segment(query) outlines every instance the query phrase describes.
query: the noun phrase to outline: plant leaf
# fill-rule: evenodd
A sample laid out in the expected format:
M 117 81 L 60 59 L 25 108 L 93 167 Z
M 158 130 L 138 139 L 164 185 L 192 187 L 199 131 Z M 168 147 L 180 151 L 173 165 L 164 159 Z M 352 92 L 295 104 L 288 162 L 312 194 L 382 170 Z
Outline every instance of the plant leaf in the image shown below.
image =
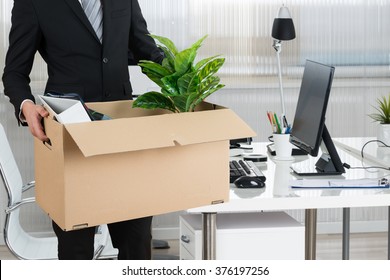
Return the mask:
M 159 42 L 159 46 L 165 55 L 161 66 L 149 61 L 141 61 L 139 65 L 142 67 L 143 72 L 161 88 L 161 93 L 157 92 L 149 92 L 138 97 L 134 103 L 133 107 L 150 108 L 150 109 L 161 108 L 176 112 L 184 112 L 193 111 L 197 105 L 210 95 L 225 86 L 220 84 L 220 78 L 215 75 L 224 63 L 226 59 L 215 56 L 203 59 L 194 65 L 194 63 L 198 50 L 207 36 L 203 37 L 190 46 L 191 47 L 179 52 L 173 42 L 169 39 L 161 36 L 153 35 L 150 36 Z
M 225 61 L 225 59 L 223 58 L 218 58 L 211 61 L 204 65 L 204 67 L 200 69 L 199 73 L 198 71 L 199 83 L 203 83 L 205 81 L 211 76 L 215 74 L 221 68 Z
M 138 108 L 153 109 L 160 108 L 169 110 L 173 112 L 177 112 L 177 109 L 176 109 L 172 100 L 158 92 L 152 91 L 153 92 L 148 92 L 141 95 L 133 102 L 133 108 Z
M 186 106 L 186 111 L 189 112 L 194 110 L 194 105 L 193 105 L 198 98 L 199 98 L 199 94 L 196 92 L 194 92 L 190 94 L 189 95 L 187 99 Z
M 162 49 L 165 55 L 165 57 L 163 60 L 163 61 L 162 65 L 168 70 L 172 73 L 175 72 L 174 67 L 175 55 L 167 48 L 163 46 L 159 46 L 160 49 Z
M 174 55 L 176 55 L 178 52 L 178 50 L 174 43 L 168 38 L 162 36 L 154 35 L 149 35 L 153 38 L 157 40 L 169 49 L 170 52 Z
M 157 77 L 159 75 L 161 78 L 166 76 L 172 74 L 172 73 L 161 65 L 157 63 L 151 61 L 141 60 L 139 64 L 138 65 L 143 69 L 149 69 L 150 71 L 155 73 Z
M 177 84 L 180 94 L 184 94 L 189 93 L 196 91 L 197 85 L 198 87 L 197 78 L 193 83 L 192 81 L 195 76 L 196 78 L 196 72 L 191 72 L 184 75 L 178 79 Z M 190 86 L 191 83 L 191 88 Z
M 390 95 L 387 99 L 386 96 L 381 97 L 383 98 L 379 98 L 377 99 L 378 107 L 375 107 L 373 106 L 377 113 L 369 114 L 369 118 L 370 117 L 375 121 L 377 121 L 381 123 L 382 124 L 390 124 Z
M 220 56 L 218 55 L 212 57 L 206 58 L 198 62 L 195 66 L 195 70 L 197 70 L 201 68 L 207 63 L 212 60 Z
M 202 84 L 199 84 L 198 91 L 200 94 L 204 94 L 205 93 L 212 88 L 218 85 L 220 81 L 220 78 L 216 76 L 210 76 L 209 78 L 205 80 Z
M 163 85 L 161 79 L 167 75 L 169 75 L 172 73 L 159 64 L 149 61 L 142 60 L 139 64 L 141 68 L 143 73 L 159 86 L 162 87 Z
M 204 36 L 196 42 L 189 48 L 182 51 L 177 54 L 175 60 L 175 71 L 179 74 L 177 75 L 182 75 L 187 72 L 187 71 L 193 67 L 193 63 L 197 54 L 198 49 L 200 48 L 202 43 L 207 36 Z
M 194 108 L 198 105 L 209 96 L 218 90 L 219 90 L 225 86 L 226 85 L 220 84 L 219 84 L 214 87 L 210 88 L 207 92 L 202 93 L 204 94 L 198 96 L 198 100 L 197 98 L 191 105 L 191 106 L 190 110 L 192 111 L 196 109 Z
M 189 85 L 188 88 L 193 89 L 196 83 L 196 92 L 191 94 L 187 103 L 186 107 L 188 111 L 193 111 L 197 105 L 210 95 L 224 86 L 225 85 L 218 85 L 220 81 L 220 77 L 216 77 L 212 76 L 220 69 L 220 67 L 224 64 L 225 60 L 224 58 L 218 58 L 220 59 L 209 60 L 202 68 L 198 70 L 196 75 L 194 76 Z
M 197 50 L 198 49 L 202 46 L 201 45 L 203 42 L 207 37 L 207 35 L 204 36 L 192 45 L 191 48 L 193 48 Z
M 169 94 L 170 95 L 179 95 L 179 91 L 177 85 L 177 83 L 178 77 L 176 73 L 175 74 L 167 76 L 161 79 L 162 83 L 163 83 L 163 87 Z
M 198 50 L 190 48 L 192 49 L 187 49 L 183 51 L 182 51 L 176 55 L 174 66 L 175 70 L 178 75 L 182 75 L 188 71 L 190 69 L 195 58 Z
M 173 59 L 171 64 L 170 60 L 168 58 L 164 58 L 162 62 L 162 66 L 170 72 L 171 74 L 174 73 L 175 69 L 174 71 Z
M 160 78 L 160 76 L 156 75 L 155 72 L 151 71 L 148 69 L 143 69 L 142 72 L 151 80 L 156 83 L 159 87 L 163 87 L 164 86 Z
M 177 109 L 181 112 L 187 112 L 186 106 L 187 102 L 188 96 L 187 94 L 183 95 L 172 96 L 172 99 Z

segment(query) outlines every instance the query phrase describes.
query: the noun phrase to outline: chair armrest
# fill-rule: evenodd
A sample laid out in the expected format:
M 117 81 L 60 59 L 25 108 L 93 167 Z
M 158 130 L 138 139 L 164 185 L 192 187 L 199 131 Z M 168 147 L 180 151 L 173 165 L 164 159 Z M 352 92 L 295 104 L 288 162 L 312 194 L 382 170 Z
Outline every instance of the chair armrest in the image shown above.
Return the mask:
M 35 187 L 35 181 L 32 181 L 28 183 L 22 187 L 22 192 L 24 192 L 34 187 Z
M 30 197 L 28 198 L 22 199 L 21 201 L 9 206 L 5 209 L 6 214 L 8 214 L 15 210 L 21 206 L 28 203 L 34 203 L 35 201 L 35 197 Z

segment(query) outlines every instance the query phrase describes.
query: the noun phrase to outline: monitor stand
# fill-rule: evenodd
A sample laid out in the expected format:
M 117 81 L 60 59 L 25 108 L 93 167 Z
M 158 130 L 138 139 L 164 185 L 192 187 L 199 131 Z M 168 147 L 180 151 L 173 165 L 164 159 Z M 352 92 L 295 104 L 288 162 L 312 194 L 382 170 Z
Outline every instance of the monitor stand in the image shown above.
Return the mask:
M 335 146 L 325 124 L 322 135 L 322 141 L 321 146 L 322 154 L 318 161 L 316 162 L 315 167 L 315 171 L 308 172 L 303 170 L 299 170 L 293 166 L 291 167 L 295 174 L 302 176 L 319 176 L 340 175 L 346 172 L 338 154 Z

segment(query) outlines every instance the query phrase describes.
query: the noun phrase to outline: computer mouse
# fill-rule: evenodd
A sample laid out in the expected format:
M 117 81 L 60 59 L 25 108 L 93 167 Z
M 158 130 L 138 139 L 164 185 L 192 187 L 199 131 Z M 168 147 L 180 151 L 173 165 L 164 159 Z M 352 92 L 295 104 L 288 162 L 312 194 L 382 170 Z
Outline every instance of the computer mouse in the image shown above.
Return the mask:
M 264 180 L 259 177 L 247 176 L 241 176 L 234 181 L 235 186 L 239 188 L 261 188 L 265 187 L 265 185 Z

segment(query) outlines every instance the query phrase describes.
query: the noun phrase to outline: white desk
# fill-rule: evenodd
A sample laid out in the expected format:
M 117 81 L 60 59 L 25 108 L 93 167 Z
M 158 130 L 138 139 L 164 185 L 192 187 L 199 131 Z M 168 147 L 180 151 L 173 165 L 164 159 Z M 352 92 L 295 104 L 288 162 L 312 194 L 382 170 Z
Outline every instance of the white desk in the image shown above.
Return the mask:
M 190 213 L 199 213 L 203 215 L 203 259 L 215 259 L 215 224 L 217 217 L 217 213 L 250 212 L 257 212 L 265 210 L 274 210 L 305 209 L 306 213 L 305 224 L 305 232 L 306 240 L 305 245 L 306 259 L 315 259 L 316 249 L 316 210 L 322 208 L 342 208 L 359 207 L 390 206 L 390 189 L 292 189 L 288 186 L 291 179 L 298 179 L 290 173 L 290 166 L 293 162 L 273 161 L 270 156 L 268 160 L 264 165 L 262 170 L 267 179 L 265 189 L 238 189 L 232 184 L 230 190 L 230 201 L 226 203 L 196 208 L 187 210 Z M 346 173 L 338 178 L 354 179 L 367 178 L 367 173 L 362 170 L 347 170 Z M 342 162 L 346 162 L 353 166 L 358 166 L 361 162 L 351 155 L 340 150 L 339 153 Z M 295 163 L 307 166 L 314 166 L 317 159 L 306 156 L 295 157 Z M 255 143 L 253 152 L 266 154 L 266 143 Z M 378 171 L 377 176 L 383 176 L 382 171 Z M 368 173 L 372 177 L 374 173 Z
M 390 164 L 390 148 L 380 145 L 376 142 L 376 137 L 351 137 L 347 138 L 337 138 L 333 139 L 336 146 L 340 149 L 352 155 L 358 159 L 364 167 L 373 166 L 380 166 L 384 167 L 389 168 Z M 346 235 L 349 234 L 349 209 L 345 208 L 343 214 L 343 231 L 345 231 L 345 234 L 343 234 L 343 257 L 345 260 L 348 256 L 349 248 L 349 240 L 344 241 Z M 388 258 L 390 261 L 390 206 L 388 212 Z M 363 151 L 363 157 L 361 156 Z
M 346 138 L 336 138 L 333 140 L 336 146 L 341 149 L 361 160 L 362 159 L 361 154 L 363 146 L 364 147 L 363 151 L 364 161 L 367 166 L 371 163 L 381 166 L 386 167 L 390 167 L 390 148 L 382 146 L 378 146 L 378 142 L 372 142 L 377 139 L 374 137 L 350 137 Z

